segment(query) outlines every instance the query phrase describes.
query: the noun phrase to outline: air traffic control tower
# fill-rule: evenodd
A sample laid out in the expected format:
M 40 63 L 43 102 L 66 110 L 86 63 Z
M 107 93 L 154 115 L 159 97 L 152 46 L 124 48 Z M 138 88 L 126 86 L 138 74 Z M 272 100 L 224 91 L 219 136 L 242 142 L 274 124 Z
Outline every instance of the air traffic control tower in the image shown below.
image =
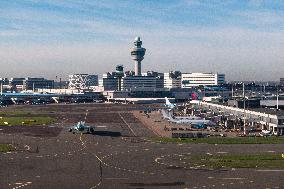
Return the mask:
M 141 74 L 141 62 L 144 58 L 145 53 L 146 49 L 141 47 L 142 45 L 142 40 L 141 42 L 140 37 L 136 37 L 134 42 L 134 46 L 135 47 L 131 48 L 131 54 L 133 61 L 134 59 L 135 67 L 135 76 L 140 76 Z

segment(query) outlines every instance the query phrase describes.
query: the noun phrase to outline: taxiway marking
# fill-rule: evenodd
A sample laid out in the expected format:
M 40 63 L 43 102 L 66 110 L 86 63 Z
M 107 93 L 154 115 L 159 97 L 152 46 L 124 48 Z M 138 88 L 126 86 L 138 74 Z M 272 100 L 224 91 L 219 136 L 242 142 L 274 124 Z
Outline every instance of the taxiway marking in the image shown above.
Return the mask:
M 237 178 L 221 178 L 224 180 L 242 180 L 246 178 L 241 178 L 235 177 Z
M 121 114 L 119 113 L 118 113 L 121 118 L 125 124 L 126 124 L 133 134 L 135 136 L 136 136 L 135 132 L 133 130 L 130 126 L 125 120 Z
M 130 178 L 105 178 L 103 179 L 110 180 L 126 180 Z
M 284 170 L 257 170 L 255 171 L 262 172 L 284 172 Z
M 216 152 L 219 154 L 225 154 L 229 152 L 227 152 Z

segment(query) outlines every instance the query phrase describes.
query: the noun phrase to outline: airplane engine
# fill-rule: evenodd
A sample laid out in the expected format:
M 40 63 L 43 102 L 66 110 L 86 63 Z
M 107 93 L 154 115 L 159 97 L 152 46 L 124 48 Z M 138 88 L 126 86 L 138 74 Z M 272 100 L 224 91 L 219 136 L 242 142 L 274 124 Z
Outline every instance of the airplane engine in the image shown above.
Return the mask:
M 94 128 L 90 128 L 90 132 L 92 135 L 95 131 L 94 130 Z

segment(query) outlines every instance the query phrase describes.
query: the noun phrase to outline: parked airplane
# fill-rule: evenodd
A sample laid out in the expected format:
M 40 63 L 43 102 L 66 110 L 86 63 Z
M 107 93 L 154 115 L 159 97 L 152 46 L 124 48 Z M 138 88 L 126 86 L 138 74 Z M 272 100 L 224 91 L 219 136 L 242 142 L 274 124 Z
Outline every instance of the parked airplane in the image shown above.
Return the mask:
M 169 109 L 174 109 L 176 106 L 176 104 L 172 104 L 166 96 L 165 98 L 166 102 L 165 106 Z
M 261 134 L 260 132 L 259 135 L 264 137 L 267 136 L 272 136 L 273 135 L 272 131 L 268 130 L 262 130 Z
M 197 116 L 175 116 L 174 118 L 171 111 L 168 111 L 164 109 L 161 110 L 164 120 L 165 119 L 170 119 L 170 116 L 177 120 L 183 119 L 190 120 L 196 119 L 197 120 L 202 120 L 202 118 Z
M 210 125 L 216 125 L 215 123 L 209 120 L 201 119 L 173 119 L 173 118 L 170 114 L 169 119 L 169 121 L 174 123 L 181 124 L 188 124 L 203 125 L 201 124 Z
M 70 128 L 69 127 L 69 132 L 73 132 L 74 135 L 76 131 L 89 133 L 92 134 L 95 132 L 95 127 L 107 127 L 105 126 L 89 126 L 85 125 L 85 122 L 83 121 L 79 121 L 78 123 Z

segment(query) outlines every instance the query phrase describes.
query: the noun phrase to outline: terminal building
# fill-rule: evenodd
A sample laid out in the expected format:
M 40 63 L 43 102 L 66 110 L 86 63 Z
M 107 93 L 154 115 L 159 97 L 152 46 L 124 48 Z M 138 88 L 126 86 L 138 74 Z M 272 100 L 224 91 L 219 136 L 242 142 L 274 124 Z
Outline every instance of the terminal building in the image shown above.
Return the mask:
M 9 85 L 9 79 L 7 78 L 0 78 L 0 83 L 3 85 Z
M 104 91 L 121 91 L 122 87 L 122 78 L 125 76 L 124 69 L 123 65 L 117 65 L 116 68 L 115 72 L 108 72 L 104 74 L 103 73 L 102 79 L 99 80 L 99 87 L 103 88 Z
M 235 117 L 245 121 L 246 125 L 246 130 L 252 126 L 256 125 L 260 126 L 262 130 L 269 130 L 280 135 L 284 135 L 284 119 L 283 112 L 265 108 L 257 108 L 253 109 L 245 110 L 242 108 L 232 107 L 219 104 L 204 102 L 195 100 L 190 102 L 191 103 L 196 105 L 205 110 L 211 111 L 219 113 L 221 112 L 224 115 L 234 115 Z
M 225 74 L 221 74 L 217 73 L 216 74 L 212 73 L 182 73 L 181 76 L 181 87 L 183 88 L 187 88 L 199 86 L 201 85 L 206 86 L 215 86 L 223 84 L 225 84 Z
M 284 86 L 284 78 L 280 78 L 280 85 Z
M 104 91 L 114 91 L 118 90 L 118 79 L 113 73 L 109 73 L 110 72 L 103 74 L 102 80 L 101 78 L 99 81 L 99 87 L 102 87 Z
M 142 76 L 151 77 L 155 77 L 156 79 L 156 88 L 160 89 L 163 88 L 164 88 L 164 73 L 161 73 L 153 71 L 149 71 L 145 73 L 142 73 Z
M 122 90 L 130 90 L 139 88 L 142 89 L 156 89 L 157 87 L 157 79 L 155 77 L 151 76 L 131 76 L 127 77 L 123 77 L 121 82 Z
M 71 89 L 89 89 L 91 87 L 98 86 L 98 75 L 79 74 L 78 74 L 72 74 L 74 75 L 69 75 L 69 83 L 68 88 Z
M 43 89 L 53 89 L 54 87 L 54 80 L 50 80 L 43 78 L 38 78 L 28 77 L 26 78 L 11 78 L 9 81 L 9 86 L 12 91 L 32 90 Z
M 151 72 L 143 73 L 143 74 L 139 76 L 135 76 L 133 72 L 127 72 L 122 75 L 123 74 L 117 74 L 117 72 L 108 73 L 110 72 L 103 74 L 102 78 L 99 82 L 99 87 L 103 87 L 104 91 L 128 91 L 138 89 L 146 89 L 146 90 L 150 89 L 154 90 L 155 89 L 159 89 L 164 88 L 163 78 L 163 74 L 162 74 L 155 72 Z
M 168 89 L 175 88 L 181 88 L 181 72 L 179 71 L 175 71 L 173 72 L 173 71 L 168 73 L 164 73 L 164 88 L 170 88 Z
M 32 90 L 45 88 L 49 89 L 53 89 L 54 87 L 54 80 L 49 80 L 42 78 L 31 78 L 29 77 L 25 79 L 23 85 L 24 83 L 24 90 Z

